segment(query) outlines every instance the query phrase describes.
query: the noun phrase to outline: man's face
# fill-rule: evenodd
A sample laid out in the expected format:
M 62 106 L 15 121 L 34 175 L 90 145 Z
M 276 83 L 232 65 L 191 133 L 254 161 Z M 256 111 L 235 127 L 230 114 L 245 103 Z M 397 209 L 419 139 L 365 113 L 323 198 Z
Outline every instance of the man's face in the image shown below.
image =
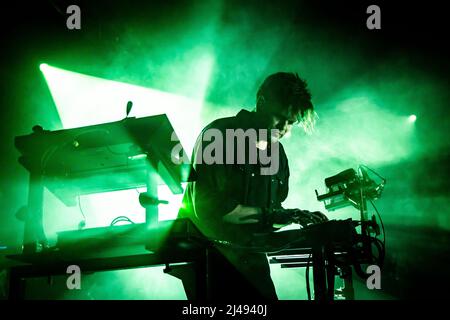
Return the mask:
M 272 140 L 279 140 L 284 136 L 291 130 L 293 125 L 297 122 L 299 117 L 299 113 L 292 113 L 292 107 L 289 107 L 289 109 L 276 113 L 271 116 L 272 118 L 271 125 L 269 129 L 277 129 L 279 133 L 273 133 Z

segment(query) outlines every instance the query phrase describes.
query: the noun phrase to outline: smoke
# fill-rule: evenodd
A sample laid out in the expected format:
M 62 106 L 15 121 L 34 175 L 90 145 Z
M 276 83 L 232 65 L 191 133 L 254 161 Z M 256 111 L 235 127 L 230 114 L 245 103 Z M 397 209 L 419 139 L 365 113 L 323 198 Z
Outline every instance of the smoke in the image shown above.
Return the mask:
M 191 4 L 174 9 L 164 8 L 163 14 L 151 13 L 151 18 L 124 16 L 120 23 L 114 20 L 99 29 L 88 21 L 85 30 L 90 30 L 81 44 L 65 42 L 50 56 L 55 59 L 46 62 L 65 69 L 111 80 L 120 81 L 183 96 L 202 102 L 200 121 L 202 126 L 217 118 L 234 115 L 242 108 L 253 110 L 257 88 L 268 74 L 279 71 L 294 71 L 307 80 L 313 96 L 313 102 L 320 117 L 314 135 L 308 136 L 295 127 L 289 138 L 283 139 L 291 170 L 289 196 L 283 206 L 324 211 L 323 204 L 317 201 L 314 191 L 325 192 L 323 179 L 364 162 L 389 180 L 381 199 L 376 202 L 386 222 L 388 240 L 398 240 L 390 232 L 393 225 L 424 226 L 450 230 L 448 194 L 433 194 L 432 190 L 441 189 L 445 173 L 423 175 L 419 165 L 411 165 L 426 156 L 435 157 L 448 148 L 448 87 L 430 71 L 416 66 L 412 57 L 400 52 L 387 52 L 379 57 L 370 52 L 370 43 L 362 43 L 324 24 L 296 20 L 295 13 L 289 6 L 261 4 L 236 5 L 227 1 L 215 1 L 207 4 Z M 86 291 L 65 295 L 72 298 L 185 298 L 180 283 L 163 275 L 160 268 L 112 272 L 86 277 Z M 45 86 L 35 87 L 31 78 L 41 76 L 37 73 L 19 75 L 30 95 L 18 98 L 14 134 L 26 133 L 33 123 L 47 123 L 45 129 L 57 129 L 57 115 Z M 13 217 L 13 211 L 26 201 L 26 174 L 22 172 L 2 185 L 0 200 L 10 214 L 2 220 L 2 241 L 12 245 L 21 245 L 20 224 Z M 75 228 L 82 217 L 78 208 L 65 208 L 51 193 L 46 193 L 48 215 L 45 222 L 49 233 Z M 303 271 L 285 271 L 276 266 L 271 266 L 278 293 L 281 299 L 305 299 Z M 82 206 L 86 214 L 93 213 L 101 218 L 87 222 L 93 226 L 105 225 L 116 215 L 109 210 L 111 203 L 99 209 L 100 201 L 82 198 Z M 348 217 L 358 218 L 358 213 L 351 207 L 328 213 L 329 218 L 344 219 Z M 407 248 L 408 237 L 392 250 L 392 256 Z M 198 134 L 190 121 L 185 121 L 193 140 Z M 416 123 L 407 122 L 410 114 L 418 115 Z M 9 154 L 14 154 L 11 138 Z M 17 166 L 16 159 L 11 156 L 10 162 Z M 418 190 L 417 184 L 428 186 Z

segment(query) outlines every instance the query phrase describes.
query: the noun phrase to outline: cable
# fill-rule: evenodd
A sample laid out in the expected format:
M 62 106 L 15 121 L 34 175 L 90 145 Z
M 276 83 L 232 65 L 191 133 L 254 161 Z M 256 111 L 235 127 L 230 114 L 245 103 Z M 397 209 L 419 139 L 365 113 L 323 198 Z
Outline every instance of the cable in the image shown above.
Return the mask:
M 264 253 L 275 254 L 279 252 L 289 248 L 294 244 L 300 242 L 301 244 L 304 240 L 304 238 L 300 238 L 296 240 L 292 241 L 291 241 L 280 247 L 273 248 L 269 248 L 266 246 L 246 246 L 240 245 L 226 241 L 214 239 L 212 238 L 206 238 L 206 240 L 208 240 L 220 245 L 224 245 L 238 249 L 249 250 L 257 252 Z
M 381 240 L 375 237 L 369 236 L 359 236 L 357 243 L 364 242 L 367 237 L 370 242 L 371 247 L 370 256 L 371 260 L 370 263 L 372 264 L 374 263 L 381 268 L 384 262 L 385 252 L 384 245 Z M 362 279 L 366 280 L 370 276 L 362 270 L 362 265 L 368 263 L 360 262 L 358 260 L 358 256 L 360 252 L 355 254 L 351 254 L 352 264 L 354 267 L 356 274 Z M 372 249 L 372 245 L 376 246 L 378 253 L 378 257 L 373 254 Z
M 311 295 L 310 282 L 309 273 L 310 263 L 312 256 L 312 254 L 310 254 L 307 261 L 306 274 L 306 285 L 308 300 L 311 300 Z
M 378 260 L 377 263 L 380 267 L 383 265 L 384 261 L 385 253 L 384 244 L 379 239 L 372 237 L 373 242 L 377 248 L 378 250 L 379 256 L 378 254 L 378 259 L 376 257 L 372 256 L 372 257 L 374 260 Z
M 383 222 L 380 214 L 373 202 L 373 201 L 369 199 L 369 200 L 376 212 L 380 221 L 382 227 L 383 235 L 383 247 L 385 250 L 386 239 L 385 230 Z
M 365 165 L 361 164 L 360 167 L 364 167 L 369 170 L 376 175 L 381 179 L 382 179 L 385 184 L 386 184 L 387 180 L 372 169 Z
M 110 226 L 112 226 L 119 222 L 129 222 L 131 224 L 135 224 L 131 219 L 125 216 L 119 216 L 115 218 L 114 218 L 111 223 Z
M 126 219 L 118 219 L 111 223 L 111 226 L 113 226 L 120 222 L 129 222 L 129 224 L 133 224 L 135 223 L 130 220 Z
M 54 2 L 55 1 L 50 0 L 47 2 L 51 2 L 50 3 L 53 7 L 61 16 L 65 16 L 65 15 L 61 9 L 61 8 L 58 7 Z
M 84 220 L 86 220 L 86 218 L 81 205 L 81 198 L 79 194 L 78 197 L 78 204 L 79 208 Z
M 78 227 L 80 230 L 84 228 L 86 225 L 86 217 L 83 211 L 81 204 L 81 197 L 82 196 L 78 195 L 78 203 L 79 209 L 83 217 L 83 220 L 79 223 Z
M 126 217 L 117 217 L 119 218 L 115 218 L 111 223 L 111 225 L 114 225 L 119 222 L 128 222 L 132 224 L 134 224 L 134 222 L 130 219 Z

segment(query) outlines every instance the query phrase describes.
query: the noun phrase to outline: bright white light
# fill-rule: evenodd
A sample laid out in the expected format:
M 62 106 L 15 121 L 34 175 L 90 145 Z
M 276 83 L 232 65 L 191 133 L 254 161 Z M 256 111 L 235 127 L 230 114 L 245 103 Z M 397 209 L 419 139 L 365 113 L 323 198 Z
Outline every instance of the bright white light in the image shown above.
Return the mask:
M 48 66 L 46 63 L 42 63 L 42 65 L 41 63 L 39 67 L 42 73 L 43 72 L 44 72 Z
M 166 114 L 188 155 L 191 153 L 197 134 L 201 130 L 200 115 L 203 101 L 189 98 L 157 90 L 95 77 L 65 70 L 42 64 L 41 69 L 47 82 L 64 129 L 122 120 L 125 116 L 125 108 L 128 101 L 133 101 L 133 108 L 129 117 L 142 117 L 160 114 Z
M 410 115 L 408 118 L 408 120 L 410 123 L 414 123 L 415 122 L 417 118 L 416 115 L 412 114 L 414 115 Z

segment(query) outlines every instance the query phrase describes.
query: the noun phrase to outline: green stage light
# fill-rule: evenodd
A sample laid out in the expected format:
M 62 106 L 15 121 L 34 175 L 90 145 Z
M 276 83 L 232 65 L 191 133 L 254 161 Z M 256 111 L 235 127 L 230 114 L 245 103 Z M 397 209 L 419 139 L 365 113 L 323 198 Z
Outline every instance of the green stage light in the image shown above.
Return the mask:
M 39 65 L 39 67 L 42 73 L 43 72 L 44 72 L 48 66 L 48 64 L 44 63 L 43 63 Z
M 408 119 L 409 122 L 412 123 L 416 122 L 417 118 L 416 115 L 413 114 L 409 116 Z

